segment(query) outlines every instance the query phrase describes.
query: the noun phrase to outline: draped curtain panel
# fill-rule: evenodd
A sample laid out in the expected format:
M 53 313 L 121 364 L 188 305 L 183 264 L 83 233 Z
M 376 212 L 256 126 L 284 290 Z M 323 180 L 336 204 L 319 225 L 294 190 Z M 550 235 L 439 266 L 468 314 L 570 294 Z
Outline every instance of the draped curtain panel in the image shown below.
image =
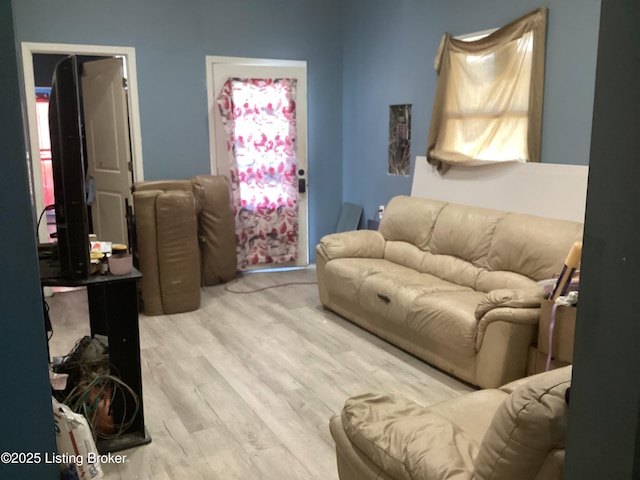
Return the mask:
M 236 224 L 236 238 L 239 270 L 245 270 L 255 265 L 291 262 L 297 260 L 298 220 L 298 192 L 297 188 L 295 79 L 247 79 L 231 78 L 225 84 L 218 96 L 217 103 L 228 135 L 227 148 L 229 155 L 233 208 Z
M 452 165 L 459 164 L 470 166 L 501 162 L 540 162 L 540 150 L 547 8 L 540 8 L 477 40 L 466 41 L 444 34 L 435 61 L 438 78 L 427 147 L 427 161 L 443 173 Z

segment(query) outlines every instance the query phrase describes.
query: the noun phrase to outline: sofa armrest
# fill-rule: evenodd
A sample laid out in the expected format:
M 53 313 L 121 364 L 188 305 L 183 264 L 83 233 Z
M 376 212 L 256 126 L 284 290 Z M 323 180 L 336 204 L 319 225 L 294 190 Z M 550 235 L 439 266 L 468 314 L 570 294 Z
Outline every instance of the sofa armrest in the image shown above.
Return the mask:
M 478 352 L 481 348 L 484 340 L 485 334 L 490 324 L 497 322 L 505 322 L 515 325 L 522 325 L 527 327 L 532 326 L 537 326 L 539 321 L 540 311 L 539 307 L 528 308 L 518 307 L 499 307 L 488 311 L 479 321 L 477 326 L 476 349 Z
M 517 308 L 535 308 L 539 307 L 544 296 L 543 290 L 536 287 L 531 288 L 513 289 L 500 289 L 489 291 L 478 305 L 475 311 L 476 320 L 481 320 L 488 312 L 494 309 L 506 307 Z
M 317 252 L 324 256 L 328 260 L 339 258 L 351 258 L 355 257 L 368 258 L 383 258 L 385 243 L 385 239 L 379 232 L 371 230 L 357 230 L 332 234 L 322 237 L 317 247 Z

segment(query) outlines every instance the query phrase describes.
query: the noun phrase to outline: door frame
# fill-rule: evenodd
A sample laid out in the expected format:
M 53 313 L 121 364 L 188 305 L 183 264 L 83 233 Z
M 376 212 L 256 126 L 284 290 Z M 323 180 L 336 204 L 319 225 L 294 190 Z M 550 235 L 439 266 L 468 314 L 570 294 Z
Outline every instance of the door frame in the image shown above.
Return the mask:
M 213 56 L 207 55 L 205 59 L 206 65 L 206 75 L 208 110 L 211 174 L 215 175 L 220 174 L 216 160 L 216 131 L 213 116 L 217 106 L 214 89 L 214 69 L 216 65 L 229 65 L 263 67 L 284 67 L 300 69 L 299 77 L 303 80 L 304 90 L 297 92 L 296 104 L 300 115 L 296 114 L 299 127 L 304 129 L 305 134 L 303 139 L 297 143 L 297 156 L 304 159 L 305 179 L 307 190 L 305 194 L 305 207 L 298 218 L 300 239 L 299 244 L 299 258 L 297 263 L 301 266 L 309 266 L 308 221 L 308 214 L 309 206 L 308 197 L 309 173 L 308 148 L 307 79 L 307 62 L 302 60 L 287 60 L 256 58 Z M 283 265 L 275 264 L 261 265 L 254 270 L 281 268 L 291 268 L 292 264 L 288 263 Z
M 110 57 L 123 57 L 126 66 L 131 150 L 131 160 L 133 164 L 133 182 L 140 182 L 144 179 L 140 118 L 135 47 L 47 43 L 21 42 L 24 92 L 27 112 L 27 127 L 26 136 L 29 140 L 29 150 L 27 155 L 31 162 L 33 191 L 37 215 L 45 208 L 42 187 L 42 181 L 40 173 L 40 159 L 38 137 L 36 108 L 35 83 L 33 63 L 33 54 L 42 54 L 92 55 Z M 47 239 L 46 225 L 42 224 L 38 233 L 40 240 Z

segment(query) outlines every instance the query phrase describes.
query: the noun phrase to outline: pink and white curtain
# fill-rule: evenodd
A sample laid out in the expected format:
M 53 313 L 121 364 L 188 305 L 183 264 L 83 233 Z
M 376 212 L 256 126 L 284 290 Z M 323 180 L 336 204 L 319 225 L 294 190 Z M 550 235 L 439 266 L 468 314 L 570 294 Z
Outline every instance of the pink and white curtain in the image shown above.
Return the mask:
M 249 79 L 229 78 L 216 99 L 227 133 L 227 150 L 229 154 L 233 207 L 236 224 L 236 239 L 239 270 L 245 270 L 255 265 L 294 262 L 297 258 L 298 220 L 298 186 L 296 152 L 296 110 L 295 105 L 296 79 Z

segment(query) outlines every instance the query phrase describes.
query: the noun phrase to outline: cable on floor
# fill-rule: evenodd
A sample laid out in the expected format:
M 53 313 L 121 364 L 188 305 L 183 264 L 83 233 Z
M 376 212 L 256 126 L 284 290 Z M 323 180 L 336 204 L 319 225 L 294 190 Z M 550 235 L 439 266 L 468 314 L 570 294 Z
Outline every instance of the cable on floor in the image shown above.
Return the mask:
M 228 287 L 233 284 L 238 282 L 238 279 L 235 279 L 225 285 L 225 291 L 236 294 L 251 294 L 261 292 L 270 289 L 298 285 L 317 285 L 318 281 L 306 282 L 290 282 L 272 285 L 252 290 L 243 291 L 233 290 Z

